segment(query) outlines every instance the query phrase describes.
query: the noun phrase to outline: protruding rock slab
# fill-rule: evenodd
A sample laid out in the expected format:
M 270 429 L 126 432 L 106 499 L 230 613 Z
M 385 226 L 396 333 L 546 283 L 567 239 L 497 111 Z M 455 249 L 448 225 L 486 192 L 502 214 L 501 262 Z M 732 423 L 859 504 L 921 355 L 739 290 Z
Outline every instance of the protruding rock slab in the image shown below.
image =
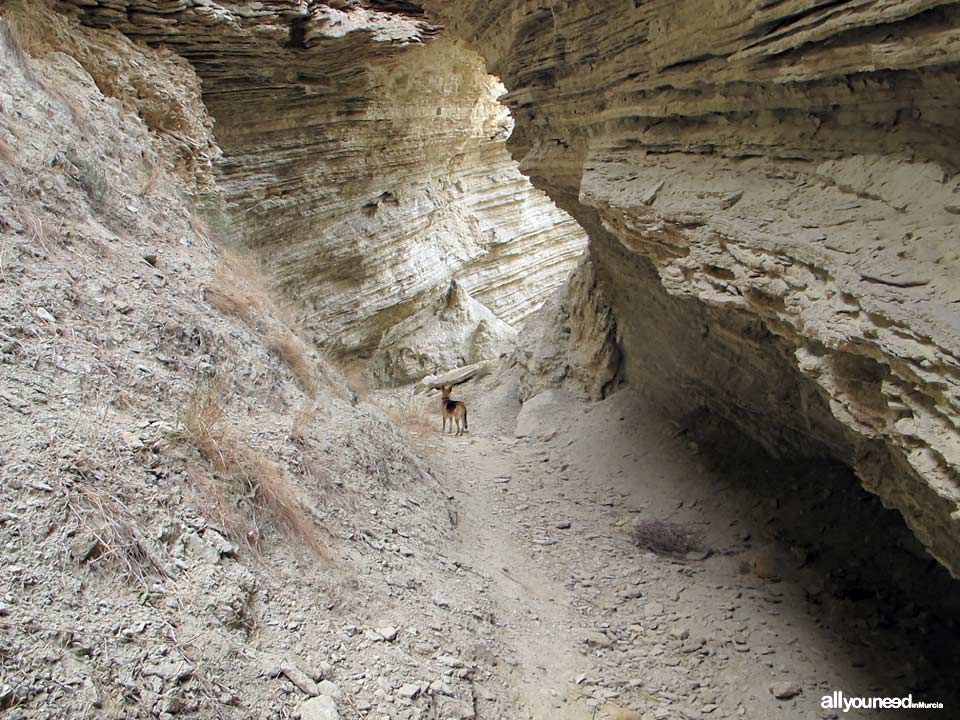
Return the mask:
M 477 377 L 481 377 L 489 372 L 492 362 L 484 361 L 452 370 L 440 375 L 428 375 L 417 382 L 415 388 L 416 392 L 425 392 L 432 389 L 439 389 L 446 385 L 454 386 Z

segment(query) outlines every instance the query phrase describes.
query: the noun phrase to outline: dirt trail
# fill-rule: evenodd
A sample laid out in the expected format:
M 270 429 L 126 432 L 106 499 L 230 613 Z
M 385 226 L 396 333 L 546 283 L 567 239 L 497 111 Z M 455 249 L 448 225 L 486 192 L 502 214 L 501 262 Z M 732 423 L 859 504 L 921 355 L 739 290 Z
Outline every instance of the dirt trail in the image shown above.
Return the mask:
M 484 580 L 500 640 L 510 653 L 499 666 L 518 703 L 535 720 L 580 720 L 586 718 L 803 718 L 862 717 L 854 711 L 844 714 L 820 708 L 821 697 L 839 689 L 849 696 L 905 695 L 914 687 L 914 699 L 949 701 L 920 657 L 905 663 L 911 625 L 885 627 L 873 605 L 838 599 L 823 589 L 828 580 L 799 550 L 779 540 L 771 522 L 780 506 L 732 484 L 730 478 L 709 470 L 690 442 L 628 391 L 591 406 L 567 398 L 562 408 L 545 416 L 544 439 L 515 439 L 512 432 L 518 408 L 507 389 L 471 398 L 471 434 L 431 442 L 433 457 L 460 505 L 459 542 L 446 550 L 449 557 Z M 631 526 L 650 519 L 665 519 L 702 532 L 713 553 L 705 559 L 669 559 L 637 548 L 628 540 Z M 770 565 L 772 577 L 758 577 L 743 566 L 756 560 Z

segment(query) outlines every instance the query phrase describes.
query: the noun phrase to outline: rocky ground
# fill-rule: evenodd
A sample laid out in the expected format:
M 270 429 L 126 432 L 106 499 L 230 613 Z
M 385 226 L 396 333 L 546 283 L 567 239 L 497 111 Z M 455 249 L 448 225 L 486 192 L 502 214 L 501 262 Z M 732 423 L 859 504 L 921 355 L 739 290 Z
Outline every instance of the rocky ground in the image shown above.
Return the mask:
M 839 689 L 848 696 L 905 695 L 955 705 L 955 691 L 943 670 L 955 661 L 957 590 L 945 571 L 925 556 L 901 520 L 859 489 L 854 479 L 835 467 L 785 468 L 744 461 L 721 462 L 714 449 L 700 446 L 630 390 L 589 405 L 549 390 L 519 407 L 516 381 L 503 373 L 486 378 L 479 387 L 458 387 L 473 409 L 469 435 L 421 441 L 460 507 L 456 536 L 442 553 L 469 573 L 457 596 L 472 586 L 489 618 L 502 653 L 494 672 L 517 703 L 509 718 L 826 718 L 840 715 L 820 708 L 821 697 Z M 650 552 L 633 541 L 661 520 L 691 532 L 692 546 L 677 553 Z
M 519 404 L 520 379 L 506 366 L 456 389 L 470 405 L 470 433 L 440 438 L 436 396 L 371 390 L 344 377 L 302 339 L 298 325 L 249 260 L 231 249 L 223 215 L 194 199 L 215 148 L 151 130 L 118 100 L 107 97 L 74 58 L 51 50 L 43 59 L 29 59 L 0 23 L 0 717 L 8 718 L 386 719 L 820 717 L 819 696 L 837 688 L 849 694 L 906 693 L 955 706 L 957 591 L 908 532 L 836 467 L 784 468 L 758 461 L 748 450 L 695 442 L 627 387 L 594 404 L 553 391 Z M 178 74 L 164 54 L 111 35 L 124 66 Z M 145 74 L 137 100 L 169 111 L 177 97 Z M 562 372 L 556 358 L 539 354 L 531 364 Z M 597 351 L 596 367 L 610 369 L 617 362 Z M 605 376 L 595 395 L 612 390 L 617 379 Z

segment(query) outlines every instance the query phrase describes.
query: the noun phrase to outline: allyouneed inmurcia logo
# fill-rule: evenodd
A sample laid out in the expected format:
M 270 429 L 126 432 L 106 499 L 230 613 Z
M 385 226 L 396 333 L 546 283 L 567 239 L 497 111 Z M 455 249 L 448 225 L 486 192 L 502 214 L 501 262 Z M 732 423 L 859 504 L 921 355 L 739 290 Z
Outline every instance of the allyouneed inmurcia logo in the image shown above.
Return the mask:
M 846 697 L 842 691 L 836 691 L 821 698 L 821 708 L 826 709 L 839 710 L 845 713 L 853 709 L 943 709 L 943 703 L 935 701 L 930 702 L 922 701 L 914 701 L 911 694 L 904 697 Z

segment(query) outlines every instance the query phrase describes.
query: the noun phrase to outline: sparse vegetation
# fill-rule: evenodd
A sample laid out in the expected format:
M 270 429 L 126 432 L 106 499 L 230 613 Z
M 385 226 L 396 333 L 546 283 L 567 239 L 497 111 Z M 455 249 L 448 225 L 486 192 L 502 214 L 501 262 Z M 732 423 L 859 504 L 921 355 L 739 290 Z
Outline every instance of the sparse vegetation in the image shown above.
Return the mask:
M 668 521 L 657 519 L 643 519 L 636 524 L 631 532 L 631 540 L 636 546 L 658 554 L 676 557 L 682 557 L 692 552 L 701 552 L 705 549 L 702 532 Z
M 5 5 L 5 17 L 0 19 L 0 41 L 5 42 L 12 51 L 17 62 L 26 76 L 49 96 L 64 105 L 76 125 L 85 136 L 92 132 L 92 126 L 87 113 L 80 101 L 65 90 L 38 76 L 31 65 L 29 56 L 40 57 L 60 48 L 51 45 L 49 38 L 49 27 L 63 23 L 62 19 L 42 2 L 12 2 Z
M 143 199 L 149 196 L 157 189 L 160 180 L 163 175 L 163 166 L 158 162 L 147 165 L 147 171 L 145 175 L 144 180 L 139 191 L 140 198 Z
M 410 397 L 402 399 L 397 399 L 385 405 L 384 410 L 389 417 L 399 426 L 411 434 L 422 436 L 439 433 L 440 425 L 439 404 L 433 398 L 417 397 Z
M 98 476 L 99 471 L 88 457 L 75 458 L 70 469 L 76 480 L 64 486 L 67 510 L 77 521 L 81 530 L 71 550 L 72 559 L 80 563 L 90 562 L 118 569 L 125 578 L 135 582 L 141 587 L 148 587 L 148 578 L 167 575 L 167 571 L 151 550 L 148 542 L 140 533 L 138 519 L 121 499 L 107 490 Z
M 208 507 L 208 514 L 215 519 L 230 539 L 251 549 L 259 549 L 265 526 L 270 524 L 293 541 L 306 544 L 318 557 L 325 557 L 326 552 L 313 524 L 298 499 L 293 485 L 282 467 L 236 436 L 231 428 L 226 425 L 222 385 L 215 380 L 198 384 L 182 413 L 177 440 L 193 445 L 211 466 L 213 473 L 194 473 L 194 479 Z
M 13 168 L 17 168 L 16 155 L 10 143 L 1 137 L 0 138 L 0 160 L 2 160 L 8 165 Z
M 316 393 L 315 364 L 309 359 L 304 342 L 292 332 L 283 328 L 273 330 L 265 339 L 265 345 L 285 363 L 304 390 L 312 396 Z
M 76 157 L 70 158 L 78 170 L 78 182 L 95 208 L 102 209 L 107 205 L 110 192 L 110 187 L 106 171 L 95 162 Z
M 223 260 L 206 292 L 208 302 L 222 313 L 239 319 L 259 335 L 267 348 L 278 356 L 289 369 L 304 390 L 311 396 L 316 393 L 317 363 L 309 357 L 305 342 L 291 329 L 292 321 L 274 302 L 266 289 L 267 284 L 252 258 L 229 253 L 224 253 Z
M 39 246 L 45 252 L 49 251 L 47 245 L 53 237 L 53 229 L 28 203 L 20 203 L 17 208 L 17 212 L 18 218 L 23 225 L 27 237 Z

